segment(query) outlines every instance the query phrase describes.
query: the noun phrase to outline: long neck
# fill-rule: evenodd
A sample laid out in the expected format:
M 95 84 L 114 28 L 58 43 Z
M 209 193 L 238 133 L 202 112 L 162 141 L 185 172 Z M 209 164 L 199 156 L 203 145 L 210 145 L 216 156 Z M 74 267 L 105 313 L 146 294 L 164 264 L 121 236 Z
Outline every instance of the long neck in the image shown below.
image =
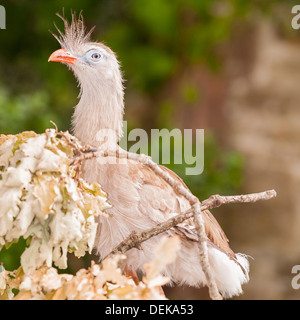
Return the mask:
M 79 79 L 81 87 L 80 100 L 75 109 L 72 120 L 74 134 L 83 144 L 87 144 L 91 146 L 98 147 L 105 141 L 111 146 L 116 145 L 123 134 L 122 125 L 124 109 L 124 103 L 123 99 L 124 93 L 121 78 L 115 77 L 111 79 L 98 79 L 98 81 L 90 81 L 90 77 L 86 79 Z

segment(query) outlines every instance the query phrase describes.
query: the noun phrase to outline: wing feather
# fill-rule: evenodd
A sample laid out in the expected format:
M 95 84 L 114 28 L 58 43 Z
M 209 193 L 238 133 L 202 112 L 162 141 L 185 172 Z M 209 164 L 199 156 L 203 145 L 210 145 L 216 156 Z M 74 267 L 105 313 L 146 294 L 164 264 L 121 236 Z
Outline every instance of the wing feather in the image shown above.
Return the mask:
M 143 167 L 138 169 L 138 172 L 135 170 L 131 176 L 134 180 L 138 178 L 140 186 L 139 191 L 139 209 L 142 213 L 150 215 L 150 219 L 158 223 L 162 222 L 169 218 L 187 210 L 190 208 L 190 204 L 183 196 L 179 194 L 164 180 L 159 176 L 155 174 L 151 169 L 144 165 L 140 164 Z M 206 233 L 210 241 L 216 246 L 227 253 L 235 257 L 234 253 L 229 246 L 227 237 L 217 221 L 208 209 L 203 212 L 204 225 Z M 197 235 L 191 218 L 172 229 L 177 233 L 193 241 L 197 241 Z M 160 166 L 160 168 L 166 171 L 179 183 L 187 188 L 183 180 L 172 171 L 164 166 Z

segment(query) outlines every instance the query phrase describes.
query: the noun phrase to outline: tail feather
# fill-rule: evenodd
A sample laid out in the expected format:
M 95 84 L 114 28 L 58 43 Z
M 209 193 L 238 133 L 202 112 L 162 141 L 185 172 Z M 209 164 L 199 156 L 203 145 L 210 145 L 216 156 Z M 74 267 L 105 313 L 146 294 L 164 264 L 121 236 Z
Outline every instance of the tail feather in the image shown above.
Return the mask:
M 236 295 L 240 295 L 243 291 L 241 286 L 249 281 L 249 263 L 246 255 L 240 254 L 231 255 L 209 242 L 208 245 L 208 257 L 210 266 L 218 288 L 224 298 L 229 298 Z M 199 251 L 197 243 L 193 243 L 189 242 L 183 242 L 176 259 L 174 263 L 168 265 L 165 271 L 165 275 L 171 279 L 173 284 L 186 285 L 197 287 L 207 286 L 207 281 L 199 261 Z
M 235 295 L 240 295 L 243 291 L 241 286 L 249 281 L 249 263 L 245 255 L 241 254 L 236 254 L 235 258 L 230 257 L 226 254 L 214 247 L 209 247 L 208 250 L 209 261 L 212 268 L 212 271 L 216 281 L 217 286 L 220 292 L 224 298 L 229 298 Z

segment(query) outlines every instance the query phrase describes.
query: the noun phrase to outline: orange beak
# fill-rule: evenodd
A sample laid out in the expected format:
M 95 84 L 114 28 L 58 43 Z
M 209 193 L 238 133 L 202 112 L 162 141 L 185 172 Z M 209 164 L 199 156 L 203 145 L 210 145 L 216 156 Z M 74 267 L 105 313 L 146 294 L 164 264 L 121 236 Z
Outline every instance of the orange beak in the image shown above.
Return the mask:
M 68 53 L 67 53 L 65 49 L 59 49 L 52 53 L 48 60 L 49 63 L 50 61 L 57 62 L 61 62 L 65 63 L 74 64 L 74 61 L 78 60 L 77 58 L 73 56 Z

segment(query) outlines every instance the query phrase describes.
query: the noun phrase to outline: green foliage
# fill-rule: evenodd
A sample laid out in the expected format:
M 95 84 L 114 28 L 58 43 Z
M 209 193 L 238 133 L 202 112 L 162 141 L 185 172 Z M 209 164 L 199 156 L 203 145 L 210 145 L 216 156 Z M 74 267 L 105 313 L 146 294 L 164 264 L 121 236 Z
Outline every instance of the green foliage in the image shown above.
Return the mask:
M 228 195 L 235 194 L 242 184 L 243 178 L 244 158 L 238 153 L 231 150 L 225 150 L 219 146 L 213 134 L 205 132 L 204 155 L 204 171 L 199 175 L 186 175 L 186 168 L 195 166 L 195 163 L 191 165 L 186 163 L 183 156 L 182 164 L 178 164 L 174 163 L 174 150 L 179 150 L 175 140 L 171 145 L 171 149 L 170 164 L 163 164 L 179 175 L 195 196 L 196 195 L 201 201 L 213 194 L 217 194 Z M 193 148 L 195 151 L 195 141 L 193 141 Z M 162 147 L 160 144 L 160 153 L 162 153 Z M 184 144 L 182 148 L 184 151 Z
M 0 120 L 0 132 L 3 134 L 10 134 L 17 133 L 23 130 L 33 130 L 37 132 L 42 132 L 51 125 L 50 120 L 54 121 L 55 123 L 60 124 L 59 118 L 49 107 L 49 101 L 47 93 L 44 91 L 37 91 L 31 94 L 25 94 L 13 96 L 3 89 L 0 92 L 0 111 L 1 115 Z
M 21 237 L 17 243 L 15 243 L 11 244 L 8 248 L 4 247 L 1 249 L 0 256 L 0 262 L 4 265 L 6 270 L 10 270 L 11 271 L 17 269 L 20 265 L 20 257 L 23 252 L 25 249 L 26 245 L 26 241 Z
M 229 38 L 233 20 L 244 15 L 247 7 L 247 1 L 232 1 L 190 0 L 186 1 L 176 0 L 172 1 L 166 0 L 155 0 L 143 1 L 142 5 L 140 0 L 128 0 L 120 11 L 120 19 L 111 22 L 110 28 L 104 37 L 120 56 L 126 73 L 132 82 L 135 88 L 147 92 L 158 89 L 161 85 L 179 70 L 183 63 L 195 63 L 202 61 L 215 68 L 218 63 L 215 48 L 222 42 Z
M 172 169 L 180 175 L 185 178 L 186 183 L 191 190 L 201 201 L 213 194 L 217 194 L 228 195 L 237 193 L 243 182 L 243 172 L 244 164 L 243 157 L 237 152 L 230 150 L 225 150 L 218 145 L 213 135 L 209 135 L 205 134 L 204 161 L 204 172 L 199 176 L 193 175 L 184 177 L 181 173 L 182 169 L 179 165 L 173 167 Z

